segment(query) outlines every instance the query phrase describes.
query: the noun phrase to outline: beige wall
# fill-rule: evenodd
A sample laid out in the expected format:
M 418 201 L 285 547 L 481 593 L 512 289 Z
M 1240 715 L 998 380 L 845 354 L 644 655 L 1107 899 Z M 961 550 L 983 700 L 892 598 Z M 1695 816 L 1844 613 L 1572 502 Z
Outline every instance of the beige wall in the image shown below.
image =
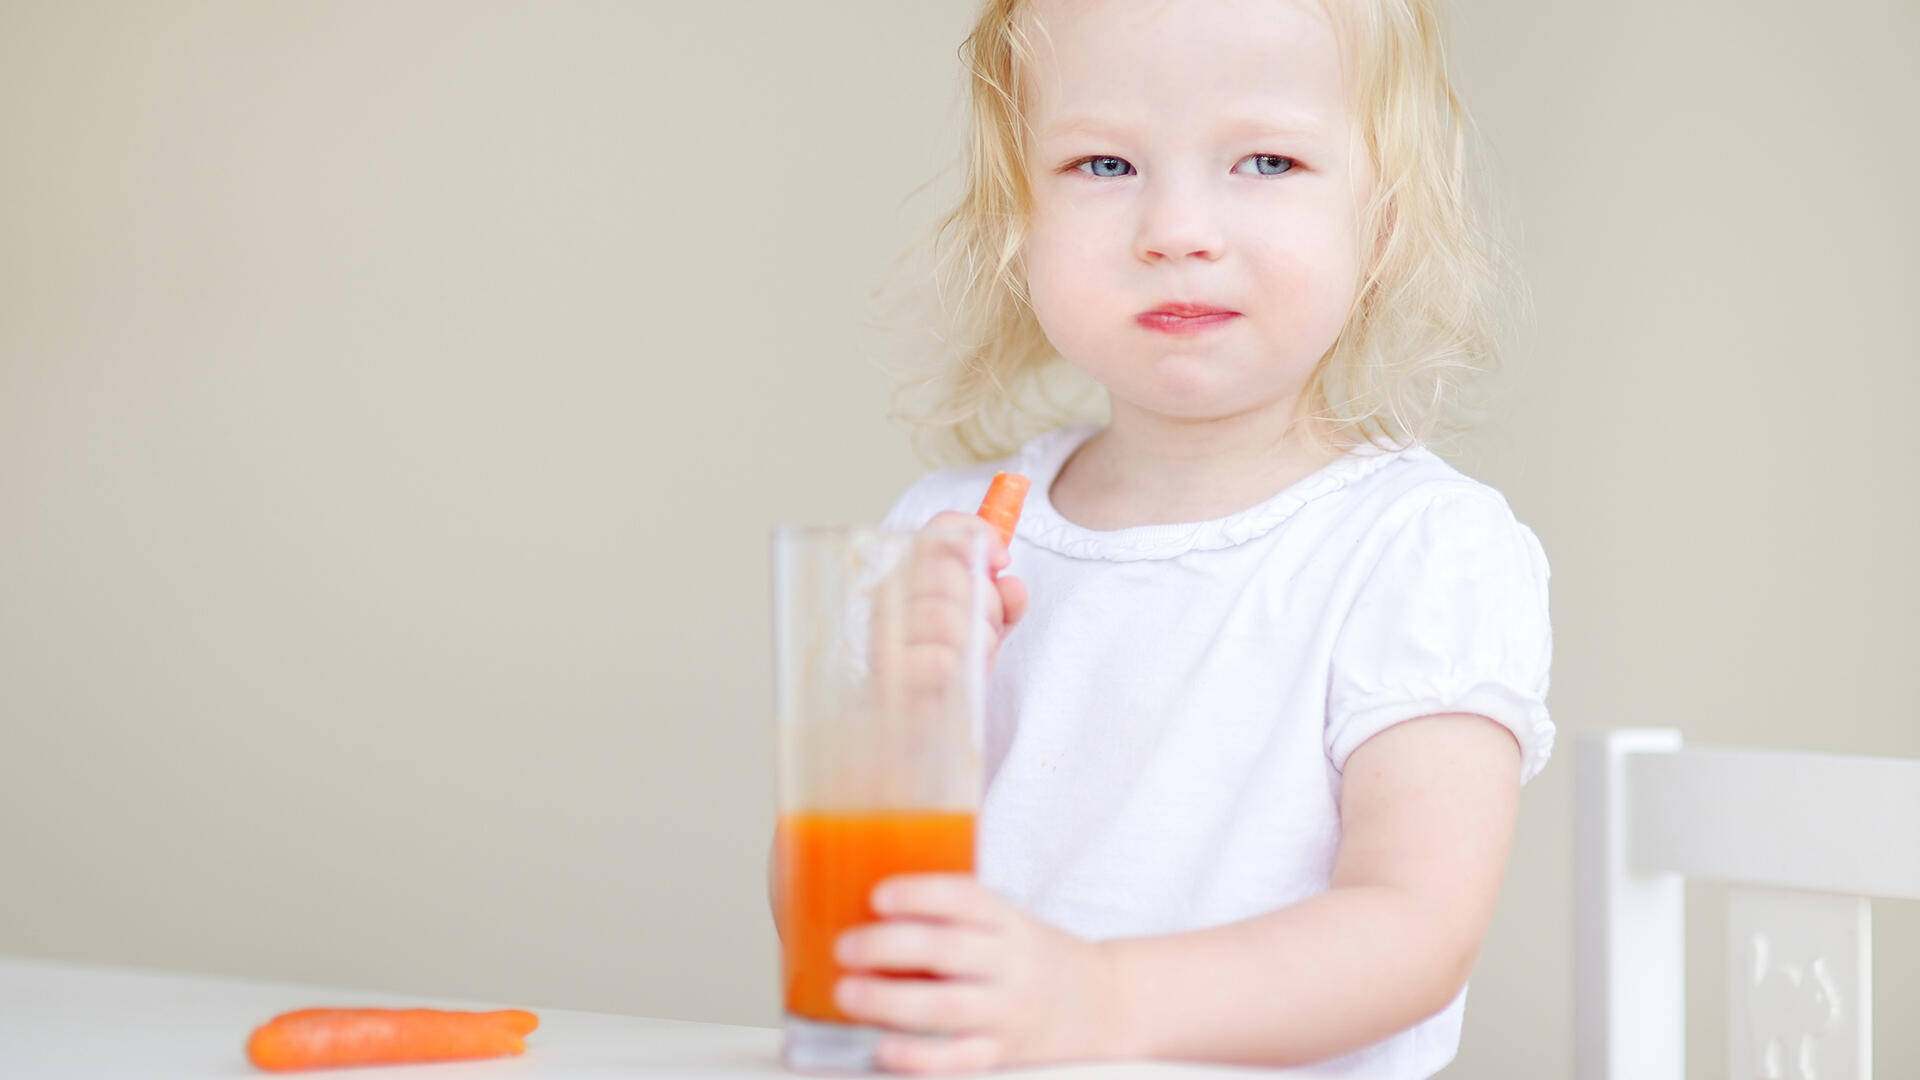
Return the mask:
M 914 345 L 862 326 L 893 259 L 938 206 L 913 190 L 951 159 L 958 116 L 954 54 L 971 0 L 718 4 L 12 2 L 0 4 L 0 726 L 0 951 L 733 1022 L 772 1022 L 774 964 L 761 887 L 770 780 L 766 527 L 775 521 L 871 518 L 918 470 L 874 364 Z M 1847 0 L 1823 6 L 1462 0 L 1456 66 L 1502 167 L 1539 311 L 1485 426 L 1455 458 L 1506 491 L 1553 557 L 1559 654 L 1553 703 L 1562 725 L 1675 724 L 1692 739 L 1920 756 L 1913 696 L 1917 455 L 1902 429 L 1920 374 L 1909 318 L 1916 271 L 1920 10 L 1902 0 Z M 1479 972 L 1458 1076 L 1569 1075 L 1566 756 L 1532 786 L 1503 908 Z M 1920 1035 L 1895 1020 L 1920 1008 L 1920 924 L 1909 904 L 1879 908 L 1880 1076 L 1920 1075 Z M 1695 985 L 1718 988 L 1713 892 L 1700 890 Z M 1696 993 L 1694 1059 L 1703 1076 L 1720 1060 L 1714 996 Z
M 1918 630 L 1920 453 L 1908 434 L 1920 388 L 1920 351 L 1909 314 L 1920 291 L 1920 212 L 1912 198 L 1920 165 L 1919 7 L 1905 0 L 1844 0 L 1824 5 L 1647 0 L 1602 5 L 1473 0 L 1457 8 L 1457 71 L 1503 170 L 1538 308 L 1535 327 L 1502 389 L 1501 410 L 1463 457 L 1469 467 L 1502 488 L 1541 536 L 1554 566 L 1556 657 L 1552 703 L 1565 739 L 1584 726 L 1675 725 L 1691 740 L 1920 757 L 1920 716 L 1910 687 Z M 1568 1055 L 1569 755 L 1563 754 L 1529 791 L 1518 851 L 1477 984 L 1459 1074 L 1470 1076 L 1560 1075 Z M 1877 1077 L 1920 1077 L 1920 1031 L 1901 1020 L 1920 1011 L 1920 904 L 1876 904 Z M 1690 889 L 1690 1075 L 1724 1076 L 1720 890 Z

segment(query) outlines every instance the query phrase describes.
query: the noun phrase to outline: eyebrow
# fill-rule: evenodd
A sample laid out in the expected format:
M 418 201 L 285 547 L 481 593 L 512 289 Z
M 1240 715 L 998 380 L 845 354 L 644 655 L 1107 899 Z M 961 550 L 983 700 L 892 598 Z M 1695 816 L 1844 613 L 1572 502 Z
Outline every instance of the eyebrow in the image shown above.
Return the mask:
M 1322 133 L 1323 126 L 1316 117 L 1308 113 L 1290 111 L 1281 113 L 1247 114 L 1231 117 L 1222 124 L 1222 131 L 1239 136 L 1315 137 Z M 1128 130 L 1125 124 L 1112 122 L 1098 116 L 1088 114 L 1070 116 L 1049 125 L 1038 133 L 1042 139 L 1074 134 L 1086 134 L 1099 136 L 1124 134 Z

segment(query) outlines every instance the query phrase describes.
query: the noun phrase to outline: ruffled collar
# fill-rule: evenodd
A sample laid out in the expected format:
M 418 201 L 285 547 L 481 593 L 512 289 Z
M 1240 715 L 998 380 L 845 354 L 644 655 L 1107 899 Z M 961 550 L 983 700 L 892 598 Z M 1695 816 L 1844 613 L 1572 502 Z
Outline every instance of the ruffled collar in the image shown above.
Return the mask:
M 1339 490 L 1372 473 L 1406 452 L 1364 443 L 1260 503 L 1226 517 L 1191 523 L 1144 525 L 1109 531 L 1091 530 L 1069 522 L 1056 511 L 1050 500 L 1051 485 L 1072 453 L 1102 429 L 1096 422 L 1079 422 L 1054 429 L 1030 441 L 1016 455 L 1013 468 L 1031 478 L 1031 486 L 1017 531 L 1023 540 L 1072 558 L 1122 562 L 1173 558 L 1190 552 L 1226 549 L 1254 540 L 1282 524 L 1303 506 Z

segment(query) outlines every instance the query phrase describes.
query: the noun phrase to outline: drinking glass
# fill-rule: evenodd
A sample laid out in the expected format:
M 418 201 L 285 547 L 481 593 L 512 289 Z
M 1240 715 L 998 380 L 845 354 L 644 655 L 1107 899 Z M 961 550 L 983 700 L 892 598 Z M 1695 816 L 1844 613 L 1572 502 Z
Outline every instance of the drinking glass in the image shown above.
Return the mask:
M 989 580 L 987 539 L 975 529 L 777 528 L 773 538 L 778 753 L 775 904 L 781 939 L 785 1014 L 783 1058 L 791 1068 L 814 1071 L 871 1071 L 878 1029 L 856 1023 L 835 1006 L 832 990 L 844 971 L 833 959 L 834 942 L 843 931 L 877 919 L 868 902 L 874 886 L 894 873 L 973 872 L 975 813 L 980 792 L 984 678 L 992 631 L 987 621 Z

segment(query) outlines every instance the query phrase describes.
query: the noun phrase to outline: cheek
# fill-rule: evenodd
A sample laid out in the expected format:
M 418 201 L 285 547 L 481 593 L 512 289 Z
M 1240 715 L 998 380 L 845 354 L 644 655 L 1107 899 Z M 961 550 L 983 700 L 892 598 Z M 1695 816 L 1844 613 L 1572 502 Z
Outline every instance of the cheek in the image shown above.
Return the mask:
M 1274 239 L 1256 244 L 1249 253 L 1257 274 L 1256 291 L 1287 314 L 1286 322 L 1296 330 L 1310 330 L 1316 337 L 1339 331 L 1356 291 L 1358 262 L 1353 238 L 1343 223 L 1321 220 L 1268 234 Z
M 1031 302 L 1043 330 L 1057 346 L 1070 352 L 1071 342 L 1089 335 L 1097 324 L 1102 298 L 1112 294 L 1103 272 L 1112 255 L 1089 248 L 1083 232 L 1051 218 L 1043 219 L 1037 213 L 1027 236 L 1023 259 Z

